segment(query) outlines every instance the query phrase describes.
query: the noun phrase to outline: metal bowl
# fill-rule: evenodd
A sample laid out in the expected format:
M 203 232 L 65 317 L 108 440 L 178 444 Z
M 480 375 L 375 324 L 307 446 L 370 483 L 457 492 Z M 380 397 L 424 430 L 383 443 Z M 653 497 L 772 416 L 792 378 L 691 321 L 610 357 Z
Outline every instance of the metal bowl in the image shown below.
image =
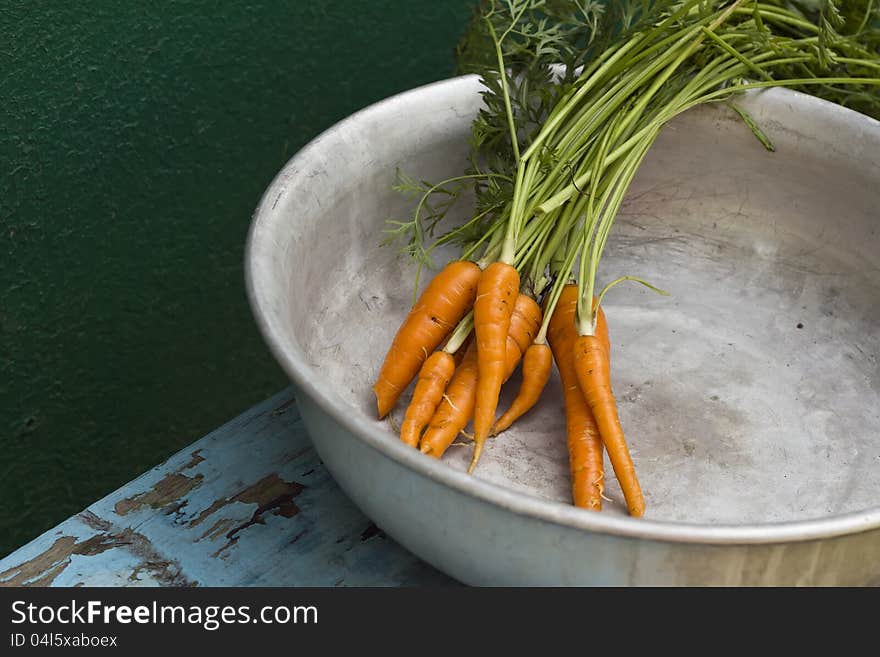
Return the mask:
M 553 378 L 538 407 L 488 448 L 475 477 L 463 473 L 470 449 L 456 446 L 439 462 L 401 444 L 390 425 L 376 420 L 370 384 L 411 299 L 413 267 L 391 247 L 379 247 L 386 218 L 407 216 L 413 205 L 391 189 L 397 166 L 414 176 L 437 181 L 464 169 L 470 121 L 480 107 L 479 80 L 470 75 L 422 87 L 373 105 L 331 128 L 294 156 L 270 185 L 254 215 L 246 257 L 247 286 L 257 322 L 275 356 L 294 383 L 304 419 L 320 456 L 344 490 L 379 526 L 414 553 L 455 578 L 470 584 L 585 585 L 861 585 L 880 581 L 880 123 L 841 107 L 790 91 L 757 92 L 739 101 L 775 143 L 776 153 L 767 152 L 732 111 L 720 104 L 691 110 L 665 128 L 639 173 L 613 232 L 599 275 L 604 282 L 624 273 L 642 276 L 673 293 L 665 299 L 636 286 L 615 288 L 605 303 L 613 345 L 613 387 L 648 506 L 644 520 L 626 517 L 619 490 L 609 473 L 606 509 L 597 514 L 571 507 L 562 401 L 557 378 Z

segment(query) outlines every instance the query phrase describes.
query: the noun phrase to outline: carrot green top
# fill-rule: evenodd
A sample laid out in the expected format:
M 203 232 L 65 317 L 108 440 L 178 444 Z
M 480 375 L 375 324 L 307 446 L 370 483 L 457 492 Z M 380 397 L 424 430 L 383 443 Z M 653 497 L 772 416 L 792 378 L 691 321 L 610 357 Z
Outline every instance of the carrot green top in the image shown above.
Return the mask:
M 622 281 L 645 282 L 634 276 L 622 276 L 596 292 L 598 268 L 615 219 L 634 176 L 662 127 L 675 116 L 699 104 L 726 102 L 769 151 L 774 147 L 755 121 L 732 101 L 745 90 L 770 87 L 792 87 L 814 92 L 880 116 L 880 94 L 866 92 L 880 83 L 880 2 L 852 0 L 843 11 L 836 0 L 818 3 L 799 0 L 625 0 L 613 3 L 588 3 L 572 0 L 486 0 L 458 49 L 463 70 L 480 73 L 485 87 L 483 108 L 473 122 L 471 164 L 462 174 L 432 185 L 399 173 L 397 188 L 420 198 L 411 219 L 389 224 L 389 237 L 406 239 L 404 250 L 422 266 L 430 263 L 432 251 L 444 243 L 459 246 L 462 258 L 477 260 L 482 267 L 499 260 L 519 270 L 524 287 L 531 295 L 548 294 L 550 302 L 544 317 L 550 317 L 562 288 L 573 276 L 579 282 L 578 327 L 580 335 L 592 335 L 598 305 L 609 288 Z M 469 218 L 435 237 L 435 230 L 466 189 L 472 189 L 477 203 Z

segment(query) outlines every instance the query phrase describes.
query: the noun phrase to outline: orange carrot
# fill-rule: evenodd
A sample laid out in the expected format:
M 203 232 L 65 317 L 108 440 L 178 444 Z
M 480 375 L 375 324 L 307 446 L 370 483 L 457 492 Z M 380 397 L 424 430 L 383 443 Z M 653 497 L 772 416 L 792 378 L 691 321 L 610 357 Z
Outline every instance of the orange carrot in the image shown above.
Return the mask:
M 420 451 L 439 459 L 471 420 L 474 412 L 478 374 L 476 341 L 471 341 L 463 359 L 452 378 L 446 392 L 421 440 Z M 522 349 L 526 348 L 537 332 L 540 322 L 540 310 L 534 300 L 525 295 L 519 295 L 515 303 L 505 347 L 505 380 L 513 373 L 522 356 Z
M 552 358 L 551 351 L 547 344 L 532 343 L 527 349 L 522 360 L 523 379 L 517 395 L 506 412 L 497 420 L 492 429 L 491 434 L 496 435 L 506 430 L 520 417 L 530 410 L 537 402 L 550 376 L 552 365 Z
M 571 478 L 572 497 L 575 506 L 597 511 L 601 510 L 604 485 L 603 443 L 591 411 L 580 389 L 573 361 L 573 353 L 577 335 L 575 320 L 578 294 L 577 285 L 567 285 L 563 290 L 549 323 L 547 335 L 560 376 L 565 404 L 567 441 Z M 604 335 L 607 342 L 607 329 L 601 308 L 596 334 Z
M 579 335 L 573 346 L 573 359 L 579 387 L 596 420 L 602 440 L 623 493 L 629 513 L 637 518 L 644 514 L 645 504 L 630 453 L 627 446 L 617 412 L 616 404 L 611 390 L 609 356 L 610 352 L 599 335 Z
M 478 372 L 476 342 L 472 341 L 466 351 L 461 364 L 457 367 L 441 400 L 437 407 L 421 440 L 420 447 L 421 452 L 439 459 L 465 427 L 472 417 L 475 400 Z
M 422 364 L 470 309 L 476 297 L 477 283 L 481 276 L 480 268 L 474 263 L 466 261 L 453 261 L 444 267 L 428 285 L 397 332 L 384 361 L 377 380 L 373 387 L 377 400 L 378 415 L 380 419 L 390 412 L 399 396 L 420 370 Z
M 436 351 L 424 363 L 420 371 L 418 380 L 402 424 L 400 436 L 402 441 L 414 448 L 418 445 L 421 432 L 431 419 L 438 405 L 455 370 L 454 356 L 444 351 Z
M 502 384 L 512 375 L 523 355 L 539 330 L 542 318 L 541 310 L 537 303 L 530 297 L 524 294 L 518 294 L 511 317 L 506 344 L 505 365 Z M 474 449 L 471 463 L 468 469 L 469 474 L 473 472 L 480 458 L 487 436 L 480 436 L 476 431 L 477 418 L 475 414 Z M 479 396 L 479 382 L 477 390 Z
M 540 327 L 542 316 L 541 308 L 534 299 L 525 294 L 518 294 L 515 301 L 508 331 L 508 343 L 513 338 L 519 353 L 518 360 L 535 338 Z M 506 370 L 505 380 L 513 373 Z
M 474 436 L 480 446 L 485 441 L 494 422 L 500 390 L 506 374 L 506 337 L 510 328 L 511 318 L 519 289 L 520 278 L 517 270 L 509 264 L 494 262 L 485 269 L 479 279 L 474 309 L 474 321 L 478 360 L 478 379 L 474 420 Z

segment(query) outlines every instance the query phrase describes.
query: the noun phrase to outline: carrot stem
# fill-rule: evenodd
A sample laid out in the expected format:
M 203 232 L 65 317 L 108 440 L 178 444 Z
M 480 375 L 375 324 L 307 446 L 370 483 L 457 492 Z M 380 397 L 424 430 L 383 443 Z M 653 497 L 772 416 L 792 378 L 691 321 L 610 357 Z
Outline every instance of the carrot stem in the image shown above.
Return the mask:
M 464 316 L 455 329 L 444 347 L 443 351 L 450 354 L 455 354 L 457 351 L 466 341 L 473 329 L 474 319 L 473 309 Z

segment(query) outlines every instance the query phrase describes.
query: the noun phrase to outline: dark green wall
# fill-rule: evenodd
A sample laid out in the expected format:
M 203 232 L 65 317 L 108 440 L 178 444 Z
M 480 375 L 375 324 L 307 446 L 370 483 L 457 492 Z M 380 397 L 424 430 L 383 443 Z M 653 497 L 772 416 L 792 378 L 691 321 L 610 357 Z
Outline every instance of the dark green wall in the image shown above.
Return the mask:
M 266 185 L 284 162 L 311 137 L 354 110 L 396 92 L 449 75 L 453 69 L 452 48 L 469 14 L 472 0 L 248 1 L 222 3 L 192 0 L 44 2 L 5 1 L 0 7 L 0 411 L 0 555 L 7 553 L 286 384 L 256 332 L 244 294 L 241 261 L 250 215 Z

